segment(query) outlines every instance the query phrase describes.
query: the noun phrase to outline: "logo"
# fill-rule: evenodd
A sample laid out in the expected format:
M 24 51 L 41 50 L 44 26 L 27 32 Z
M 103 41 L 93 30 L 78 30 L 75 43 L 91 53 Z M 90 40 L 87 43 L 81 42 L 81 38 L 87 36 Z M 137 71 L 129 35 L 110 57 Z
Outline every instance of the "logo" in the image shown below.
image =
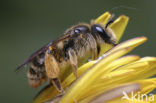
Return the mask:
M 154 94 L 147 94 L 149 95 L 145 94 L 140 94 L 142 93 L 138 92 L 137 93 L 132 91 L 131 93 L 127 93 L 124 91 L 123 90 L 123 95 L 122 100 L 125 99 L 129 100 L 130 101 L 144 101 L 153 102 L 154 100 Z

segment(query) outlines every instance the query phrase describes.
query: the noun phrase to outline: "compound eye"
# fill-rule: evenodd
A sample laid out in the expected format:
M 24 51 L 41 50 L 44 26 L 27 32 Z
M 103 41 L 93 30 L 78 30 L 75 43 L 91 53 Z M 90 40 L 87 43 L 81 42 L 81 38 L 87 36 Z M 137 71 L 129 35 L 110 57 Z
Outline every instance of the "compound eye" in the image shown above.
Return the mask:
M 94 34 L 98 33 L 100 35 L 106 35 L 106 33 L 103 28 L 104 27 L 99 26 L 101 25 L 95 24 L 92 26 L 92 31 Z
M 77 34 L 84 33 L 89 31 L 89 28 L 86 26 L 79 26 L 75 28 L 74 32 Z
M 95 27 L 96 31 L 100 34 L 103 34 L 104 32 L 103 28 L 98 26 Z
M 78 29 L 75 29 L 74 32 L 76 34 L 80 34 L 82 32 Z
M 94 24 L 92 27 L 92 33 L 94 36 L 98 35 L 104 39 L 105 40 L 109 40 L 110 38 L 106 32 L 103 28 L 103 27 L 97 24 Z

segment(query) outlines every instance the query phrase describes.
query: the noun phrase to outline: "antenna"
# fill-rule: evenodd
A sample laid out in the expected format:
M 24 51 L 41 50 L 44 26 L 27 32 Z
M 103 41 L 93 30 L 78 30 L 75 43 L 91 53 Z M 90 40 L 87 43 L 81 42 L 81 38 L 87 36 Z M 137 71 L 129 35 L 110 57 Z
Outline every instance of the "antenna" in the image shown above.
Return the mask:
M 117 6 L 111 9 L 110 11 L 114 11 L 114 10 L 122 8 L 132 10 L 137 10 L 137 8 L 127 6 L 123 5 L 118 5 L 120 6 Z

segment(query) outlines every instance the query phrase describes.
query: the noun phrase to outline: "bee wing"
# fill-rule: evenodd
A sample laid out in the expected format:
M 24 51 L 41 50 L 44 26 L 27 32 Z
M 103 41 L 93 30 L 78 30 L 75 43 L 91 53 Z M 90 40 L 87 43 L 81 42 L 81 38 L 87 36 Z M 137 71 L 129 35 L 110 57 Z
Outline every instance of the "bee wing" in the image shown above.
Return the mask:
M 28 59 L 24 61 L 24 63 L 17 67 L 16 71 L 20 70 L 20 67 L 21 69 L 24 65 L 25 66 L 31 62 L 34 58 L 40 54 L 45 52 L 48 48 L 48 47 L 52 45 L 52 42 L 49 43 L 45 45 L 41 48 L 32 54 L 30 55 Z
M 62 37 L 61 37 L 57 40 L 56 40 L 53 42 L 51 42 L 45 45 L 41 48 L 35 52 L 31 55 L 30 55 L 28 59 L 24 61 L 24 63 L 17 67 L 17 69 L 15 71 L 21 70 L 19 69 L 24 66 L 25 66 L 31 62 L 32 60 L 40 54 L 45 52 L 48 48 L 48 47 L 56 44 L 60 41 L 64 40 L 71 37 L 69 36 L 71 35 L 67 35 Z M 44 55 L 45 55 L 45 54 L 44 53 Z

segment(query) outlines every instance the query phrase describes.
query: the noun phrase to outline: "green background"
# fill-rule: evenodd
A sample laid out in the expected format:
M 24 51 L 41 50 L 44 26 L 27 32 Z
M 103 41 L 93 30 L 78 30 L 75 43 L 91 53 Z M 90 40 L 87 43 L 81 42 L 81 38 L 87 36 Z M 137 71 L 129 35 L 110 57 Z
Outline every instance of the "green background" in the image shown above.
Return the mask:
M 131 38 L 139 36 L 146 36 L 149 38 L 148 42 L 139 47 L 132 52 L 132 54 L 138 54 L 141 56 L 155 56 L 156 48 L 156 20 L 155 22 L 156 16 L 156 0 L 91 0 L 32 0 L 1 0 L 0 3 L 0 64 L 0 103 L 30 103 L 32 99 L 41 88 L 35 89 L 30 88 L 27 82 L 26 71 L 28 70 L 25 68 L 18 74 L 14 72 L 15 68 L 25 60 L 30 54 L 43 45 L 52 40 L 54 40 L 58 37 L 68 28 L 72 25 L 76 24 L 80 22 L 88 22 L 92 19 L 94 19 L 106 11 L 111 11 L 109 12 L 114 13 L 118 16 L 124 14 L 130 17 L 130 21 L 122 39 L 122 41 Z

